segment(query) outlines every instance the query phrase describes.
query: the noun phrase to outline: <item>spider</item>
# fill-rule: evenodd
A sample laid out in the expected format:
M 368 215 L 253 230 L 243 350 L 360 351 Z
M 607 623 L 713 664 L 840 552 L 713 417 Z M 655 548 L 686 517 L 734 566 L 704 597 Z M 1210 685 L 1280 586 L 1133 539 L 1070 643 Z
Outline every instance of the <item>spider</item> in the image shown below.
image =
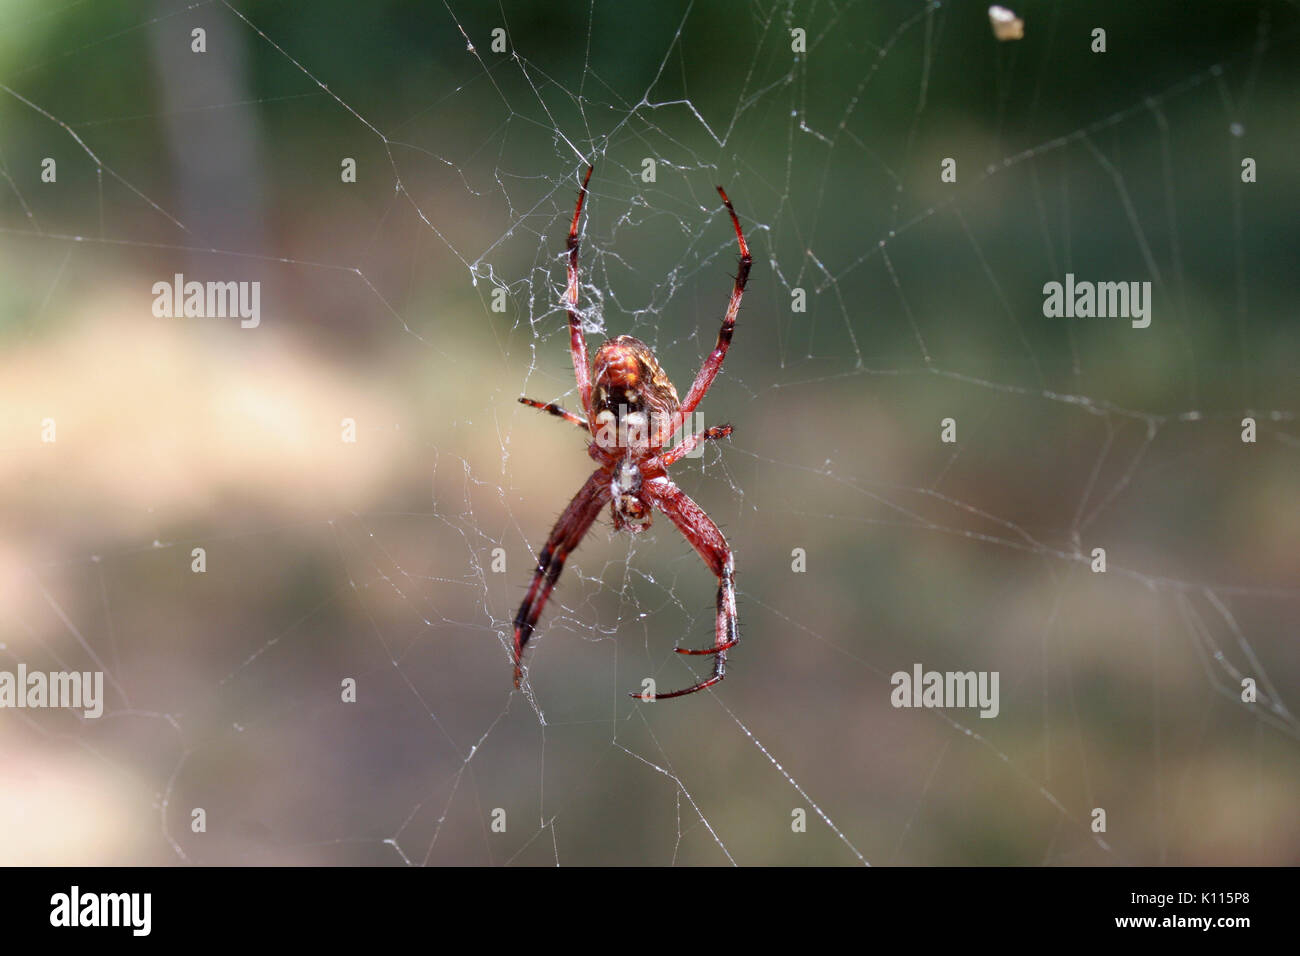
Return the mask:
M 615 529 L 638 533 L 650 526 L 654 507 L 662 511 L 692 545 L 718 580 L 714 646 L 702 650 L 674 648 L 679 654 L 714 655 L 713 675 L 690 687 L 664 694 L 630 693 L 641 700 L 669 699 L 701 691 L 724 680 L 727 651 L 738 643 L 734 556 L 721 531 L 703 510 L 670 480 L 666 469 L 704 443 L 731 435 L 731 425 L 715 426 L 689 436 L 667 451 L 664 447 L 707 393 L 727 354 L 752 261 L 736 212 L 721 185 L 717 189 L 734 225 L 740 252 L 739 267 L 714 349 L 701 366 L 683 402 L 647 344 L 625 334 L 602 343 L 589 364 L 586 340 L 577 311 L 579 244 L 579 223 L 593 167 L 588 166 L 578 197 L 567 241 L 568 260 L 566 302 L 572 359 L 583 416 L 555 405 L 521 397 L 519 401 L 590 431 L 589 455 L 599 464 L 559 517 L 539 555 L 534 575 L 514 622 L 514 683 L 520 687 L 523 653 L 569 554 L 580 544 L 606 503 L 610 504 Z

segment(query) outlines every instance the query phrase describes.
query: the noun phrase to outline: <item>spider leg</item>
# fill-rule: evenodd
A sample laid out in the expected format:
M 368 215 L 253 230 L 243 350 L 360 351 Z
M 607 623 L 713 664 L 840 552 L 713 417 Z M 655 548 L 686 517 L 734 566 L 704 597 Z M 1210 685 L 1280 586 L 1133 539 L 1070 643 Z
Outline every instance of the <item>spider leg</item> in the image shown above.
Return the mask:
M 583 414 L 590 419 L 592 385 L 590 375 L 590 365 L 581 320 L 576 311 L 579 286 L 578 262 L 579 258 L 579 244 L 578 227 L 587 191 L 587 186 L 592 174 L 593 166 L 588 165 L 579 194 L 567 241 L 568 261 L 567 268 L 566 309 L 568 314 L 571 352 L 577 386 Z
M 664 467 L 669 467 L 682 458 L 687 456 L 705 441 L 716 440 L 729 436 L 733 432 L 733 427 L 729 423 L 721 426 L 713 426 L 700 433 L 696 433 L 687 437 L 676 446 L 662 456 L 662 463 Z
M 601 509 L 610 498 L 610 484 L 605 469 L 597 469 L 587 480 L 571 501 L 556 523 L 539 555 L 536 569 L 531 584 L 514 620 L 514 683 L 518 689 L 522 675 L 522 654 L 570 553 L 576 548 L 592 526 Z
M 732 339 L 738 313 L 752 263 L 752 259 L 736 213 L 723 187 L 718 185 L 717 189 L 730 215 L 738 239 L 740 254 L 739 268 L 734 280 L 733 288 L 713 352 L 705 359 L 678 411 L 669 420 L 667 430 L 661 437 L 666 439 L 677 431 L 690 413 L 696 408 L 707 392 L 720 369 Z
M 550 413 L 584 429 L 588 428 L 588 422 L 583 418 L 566 410 L 554 403 L 546 403 L 524 397 L 517 399 L 522 404 Z
M 702 650 L 675 648 L 679 654 L 715 654 L 713 673 L 709 678 L 685 689 L 655 696 L 649 699 L 659 700 L 682 696 L 703 690 L 723 680 L 725 675 L 726 652 L 738 643 L 738 630 L 734 580 L 734 555 L 718 527 L 700 507 L 666 477 L 647 482 L 643 492 L 676 526 L 700 555 L 718 579 L 715 631 L 715 646 Z M 642 693 L 631 693 L 632 697 L 643 698 Z

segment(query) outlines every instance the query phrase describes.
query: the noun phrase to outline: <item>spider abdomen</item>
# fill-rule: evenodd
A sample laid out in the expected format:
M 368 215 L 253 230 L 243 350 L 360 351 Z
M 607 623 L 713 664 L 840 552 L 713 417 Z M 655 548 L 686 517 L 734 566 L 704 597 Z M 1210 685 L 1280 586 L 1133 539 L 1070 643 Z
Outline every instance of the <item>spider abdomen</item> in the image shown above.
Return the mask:
M 681 405 L 674 386 L 647 345 L 634 337 L 623 335 L 605 342 L 597 351 L 593 360 L 593 382 L 591 430 L 599 448 L 606 451 L 624 450 L 645 451 L 660 447 L 669 436 L 662 433 Z

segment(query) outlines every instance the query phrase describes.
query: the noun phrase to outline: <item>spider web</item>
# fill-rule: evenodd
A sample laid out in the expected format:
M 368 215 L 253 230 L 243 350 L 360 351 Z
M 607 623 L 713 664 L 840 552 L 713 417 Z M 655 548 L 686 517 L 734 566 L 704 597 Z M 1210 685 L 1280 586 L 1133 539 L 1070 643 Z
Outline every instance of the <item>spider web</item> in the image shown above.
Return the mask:
M 891 3 L 270 5 L 211 2 L 11 7 L 0 51 L 0 199 L 4 540 L 0 544 L 0 668 L 103 670 L 105 714 L 0 710 L 5 862 L 128 863 L 651 864 L 1284 863 L 1297 856 L 1297 456 L 1294 301 L 1296 14 L 1294 3 L 1021 5 L 1025 39 L 998 44 L 979 3 Z M 577 408 L 563 304 L 564 240 L 582 169 L 596 165 L 582 231 L 580 306 L 592 348 L 607 334 L 643 338 L 683 391 L 715 339 L 734 270 L 735 238 L 713 186 L 728 188 L 756 260 L 731 352 L 700 412 L 736 433 L 672 475 L 721 524 L 737 554 L 741 639 L 716 690 L 650 706 L 628 698 L 650 676 L 662 692 L 694 683 L 710 665 L 672 652 L 712 642 L 714 580 L 665 518 L 634 539 L 601 521 L 570 560 L 529 651 L 525 691 L 510 688 L 510 625 L 547 530 L 591 468 L 578 430 L 515 403 L 520 394 Z M 179 273 L 196 280 L 261 282 L 261 321 L 153 317 L 151 285 Z M 891 707 L 891 674 L 925 669 L 1000 673 L 1000 713 Z M 1151 282 L 1153 320 L 1044 318 L 1043 284 L 1078 279 Z M 1242 158 L 1257 160 L 1258 183 L 1241 182 Z M 57 183 L 40 180 L 43 158 L 57 159 Z

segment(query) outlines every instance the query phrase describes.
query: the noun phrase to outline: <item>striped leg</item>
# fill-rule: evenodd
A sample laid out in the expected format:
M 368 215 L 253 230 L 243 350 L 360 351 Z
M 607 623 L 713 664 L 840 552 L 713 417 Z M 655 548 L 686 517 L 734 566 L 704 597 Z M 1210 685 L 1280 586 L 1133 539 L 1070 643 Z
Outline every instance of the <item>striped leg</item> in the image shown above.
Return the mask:
M 715 646 L 705 649 L 675 648 L 678 653 L 697 655 L 702 654 L 715 654 L 713 673 L 709 678 L 688 688 L 664 694 L 657 694 L 651 699 L 660 700 L 691 694 L 709 688 L 725 678 L 726 651 L 738 644 L 738 628 L 734 579 L 734 555 L 718 527 L 698 505 L 668 479 L 663 478 L 647 483 L 644 490 L 653 503 L 672 521 L 700 555 L 718 579 L 715 627 Z M 642 697 L 642 693 L 631 693 L 633 697 Z
M 669 467 L 682 458 L 688 456 L 698 447 L 706 441 L 717 440 L 729 436 L 733 430 L 733 426 L 727 425 L 709 427 L 705 431 L 693 434 L 687 437 L 663 456 L 662 463 L 664 467 Z
M 566 410 L 554 403 L 546 403 L 524 397 L 520 397 L 518 401 L 533 408 L 550 413 L 584 429 L 589 428 L 586 420 L 579 416 Z
M 587 348 L 580 318 L 576 312 L 579 286 L 579 222 L 593 168 L 589 164 L 580 190 L 567 241 L 568 262 L 567 267 L 566 306 L 569 322 L 571 353 L 582 411 L 584 415 L 591 416 L 591 396 L 592 388 Z
M 700 403 L 720 369 L 732 339 L 738 313 L 752 263 L 752 259 L 736 213 L 724 189 L 720 185 L 717 189 L 730 215 L 738 240 L 741 257 L 728 304 L 719 332 L 715 348 L 703 363 L 678 412 L 669 419 L 670 426 L 661 437 L 665 440 L 679 429 L 685 419 Z
M 559 577 L 568 556 L 579 544 L 591 527 L 604 504 L 610 500 L 610 486 L 607 472 L 599 468 L 585 482 L 556 523 L 538 557 L 537 567 L 525 598 L 520 607 L 514 622 L 514 683 L 518 688 L 522 675 L 522 655 L 538 620 Z

